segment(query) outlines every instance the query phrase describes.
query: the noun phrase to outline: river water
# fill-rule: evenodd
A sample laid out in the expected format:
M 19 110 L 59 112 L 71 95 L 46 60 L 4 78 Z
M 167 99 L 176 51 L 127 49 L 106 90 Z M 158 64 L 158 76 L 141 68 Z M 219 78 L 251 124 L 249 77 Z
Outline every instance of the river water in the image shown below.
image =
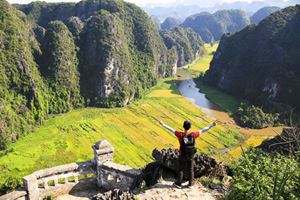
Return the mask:
M 213 112 L 210 111 L 214 110 L 220 110 L 216 105 L 206 98 L 205 94 L 201 92 L 199 88 L 197 88 L 196 84 L 192 78 L 191 74 L 189 72 L 185 71 L 180 71 L 180 76 L 179 80 L 178 89 L 182 96 L 183 96 L 189 101 L 201 109 L 207 114 L 210 116 L 213 116 Z
M 238 130 L 243 134 L 249 136 L 273 136 L 278 134 L 282 132 L 282 127 L 271 127 L 263 129 L 251 129 L 243 128 L 239 126 L 234 122 L 233 118 L 208 99 L 206 97 L 196 85 L 192 77 L 191 73 L 187 70 L 183 69 L 179 69 L 177 74 L 177 78 L 179 82 L 178 89 L 182 96 L 199 108 L 207 115 L 214 120 L 218 120 L 221 124 Z

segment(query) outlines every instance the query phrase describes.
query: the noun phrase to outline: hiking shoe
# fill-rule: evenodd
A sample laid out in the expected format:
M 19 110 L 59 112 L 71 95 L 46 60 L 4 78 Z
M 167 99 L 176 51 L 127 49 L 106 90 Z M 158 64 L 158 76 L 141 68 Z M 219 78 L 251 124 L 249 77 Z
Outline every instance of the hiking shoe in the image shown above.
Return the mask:
M 195 182 L 192 182 L 188 184 L 188 188 L 191 189 L 193 189 L 195 184 L 193 183 Z
M 190 189 L 194 189 L 194 184 L 192 185 L 188 185 L 189 190 Z
M 176 183 L 173 183 L 173 186 L 179 189 L 183 188 L 182 187 L 182 186 Z

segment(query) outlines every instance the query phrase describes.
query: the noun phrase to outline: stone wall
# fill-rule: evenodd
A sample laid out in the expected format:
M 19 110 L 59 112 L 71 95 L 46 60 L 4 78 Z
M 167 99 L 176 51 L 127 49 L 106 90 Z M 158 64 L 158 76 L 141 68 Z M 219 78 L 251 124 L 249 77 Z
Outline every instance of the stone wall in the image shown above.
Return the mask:
M 19 191 L 14 191 L 5 195 L 1 196 L 0 195 L 0 200 L 26 200 L 27 192 L 25 190 L 21 190 Z
M 24 177 L 24 184 L 27 191 L 28 198 L 33 200 L 38 199 L 42 199 L 48 196 L 52 196 L 55 197 L 59 196 L 63 194 L 67 194 L 76 185 L 80 182 L 86 182 L 88 181 L 95 182 L 96 178 L 95 177 L 95 166 L 94 162 L 88 161 L 90 162 L 79 163 L 75 163 L 59 166 L 38 171 L 28 176 Z
M 94 154 L 95 158 L 95 162 L 97 163 L 97 182 L 98 186 L 103 188 L 106 190 L 120 189 L 124 191 L 129 191 L 134 182 L 141 172 L 140 170 L 134 169 L 124 165 L 120 165 L 113 162 L 113 154 L 114 150 L 113 146 L 109 144 L 105 139 L 93 145 Z
M 105 140 L 98 142 L 92 146 L 94 153 L 94 159 L 90 161 L 81 163 L 74 163 L 58 166 L 37 171 L 23 178 L 25 190 L 15 191 L 0 197 L 0 200 L 23 200 L 27 199 L 32 200 L 38 200 L 50 196 L 56 197 L 64 194 L 68 194 L 72 189 L 80 183 L 84 182 L 97 185 L 99 189 L 106 190 L 120 189 L 126 191 L 130 190 L 131 187 L 141 172 L 137 169 L 133 169 L 127 166 L 117 164 L 113 162 L 113 155 L 114 149 L 112 145 Z

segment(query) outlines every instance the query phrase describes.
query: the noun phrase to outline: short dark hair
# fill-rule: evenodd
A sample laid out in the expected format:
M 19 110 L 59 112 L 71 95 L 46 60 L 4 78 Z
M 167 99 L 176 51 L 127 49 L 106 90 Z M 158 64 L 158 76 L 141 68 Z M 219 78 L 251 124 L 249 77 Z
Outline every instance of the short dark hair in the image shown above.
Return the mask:
M 189 130 L 191 127 L 191 122 L 186 120 L 185 122 L 184 120 L 183 127 L 185 130 Z

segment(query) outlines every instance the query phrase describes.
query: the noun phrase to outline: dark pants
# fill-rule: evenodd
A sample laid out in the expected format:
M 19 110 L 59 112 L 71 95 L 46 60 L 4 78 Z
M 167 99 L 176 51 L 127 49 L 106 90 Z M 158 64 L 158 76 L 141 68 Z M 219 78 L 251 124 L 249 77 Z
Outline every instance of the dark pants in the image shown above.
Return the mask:
M 180 186 L 183 181 L 184 171 L 188 171 L 189 179 L 189 186 L 193 185 L 194 173 L 194 159 L 192 158 L 185 158 L 185 156 L 183 155 L 179 157 L 179 166 L 177 178 L 176 184 Z

